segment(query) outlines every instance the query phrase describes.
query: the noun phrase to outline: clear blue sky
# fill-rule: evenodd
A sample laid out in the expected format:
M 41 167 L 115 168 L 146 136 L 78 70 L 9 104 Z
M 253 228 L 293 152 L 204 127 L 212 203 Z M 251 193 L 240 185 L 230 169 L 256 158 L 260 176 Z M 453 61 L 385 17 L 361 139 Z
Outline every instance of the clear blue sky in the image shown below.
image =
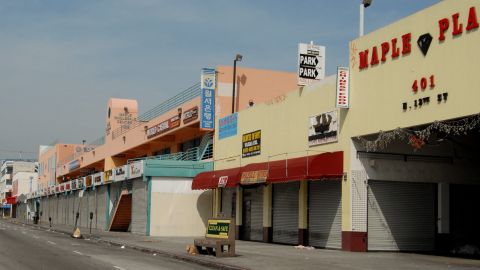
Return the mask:
M 245 55 L 240 65 L 257 68 L 296 72 L 298 42 L 311 42 L 326 46 L 327 74 L 332 74 L 338 65 L 348 65 L 348 42 L 358 35 L 358 13 L 360 1 L 350 0 L 255 1 L 211 0 L 76 0 L 0 0 L 0 149 L 5 149 L 37 152 L 39 144 L 47 144 L 57 139 L 69 143 L 81 143 L 82 139 L 93 140 L 103 135 L 107 101 L 109 97 L 131 98 L 139 101 L 140 112 L 145 111 L 198 81 L 201 68 L 232 64 L 236 52 Z M 438 0 L 375 0 L 365 13 L 366 33 L 372 31 L 438 2 Z M 18 157 L 18 154 L 0 151 L 0 158 Z

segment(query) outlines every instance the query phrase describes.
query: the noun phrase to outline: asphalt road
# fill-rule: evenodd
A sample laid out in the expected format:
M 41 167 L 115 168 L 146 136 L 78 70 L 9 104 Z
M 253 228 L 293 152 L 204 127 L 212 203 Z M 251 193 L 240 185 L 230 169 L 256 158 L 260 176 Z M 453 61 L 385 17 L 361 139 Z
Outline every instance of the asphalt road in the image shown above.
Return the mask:
M 190 269 L 209 269 L 198 265 L 189 263 L 158 255 L 158 256 L 126 248 L 100 243 L 90 240 L 83 239 L 79 240 L 60 233 L 40 230 L 28 226 L 11 223 L 0 218 L 0 270 L 40 270 L 44 269 L 53 270 L 77 270 L 104 269 L 127 270 L 132 269 L 136 270 L 151 269 L 173 269 L 177 270 Z

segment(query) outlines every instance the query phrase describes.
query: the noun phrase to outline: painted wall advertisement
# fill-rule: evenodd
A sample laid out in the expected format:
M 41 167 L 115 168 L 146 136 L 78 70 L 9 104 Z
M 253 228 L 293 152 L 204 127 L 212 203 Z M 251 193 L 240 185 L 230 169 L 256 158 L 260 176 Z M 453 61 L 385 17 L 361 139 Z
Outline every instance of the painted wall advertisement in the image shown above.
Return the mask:
M 303 86 L 309 85 L 317 81 L 321 80 L 325 78 L 325 46 L 314 45 L 313 43 L 308 44 L 300 43 L 298 49 L 298 71 L 297 75 L 298 79 L 298 85 Z
M 309 146 L 313 146 L 338 141 L 338 123 L 337 110 L 333 111 L 327 112 L 321 114 L 315 115 L 309 118 L 309 123 L 308 140 Z
M 336 96 L 336 107 L 339 108 L 349 108 L 349 68 L 347 67 L 338 67 L 337 70 Z
M 243 133 L 242 140 L 242 158 L 250 157 L 253 156 L 260 155 L 261 151 L 261 130 L 259 130 L 252 132 L 244 134 Z
M 214 111 L 215 103 L 215 96 L 214 92 L 216 83 L 216 78 L 215 69 L 203 68 L 201 76 L 201 104 L 200 129 L 206 129 L 210 130 L 214 129 L 214 119 L 215 109 Z
M 143 176 L 143 161 L 141 160 L 142 161 L 138 161 L 131 163 L 128 165 L 129 169 L 129 179 L 133 178 L 137 178 Z
M 238 113 L 234 113 L 234 114 L 229 115 L 220 119 L 219 120 L 219 140 L 229 137 L 237 135 L 237 133 Z

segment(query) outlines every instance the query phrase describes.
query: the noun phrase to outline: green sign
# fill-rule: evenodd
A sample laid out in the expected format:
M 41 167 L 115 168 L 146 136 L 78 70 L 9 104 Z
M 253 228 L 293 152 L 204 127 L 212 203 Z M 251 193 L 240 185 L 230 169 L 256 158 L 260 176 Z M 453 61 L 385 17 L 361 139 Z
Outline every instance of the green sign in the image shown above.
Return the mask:
M 227 239 L 228 237 L 229 230 L 230 226 L 230 220 L 223 220 L 216 219 L 212 220 L 208 220 L 207 233 L 206 237 L 215 238 L 220 238 Z

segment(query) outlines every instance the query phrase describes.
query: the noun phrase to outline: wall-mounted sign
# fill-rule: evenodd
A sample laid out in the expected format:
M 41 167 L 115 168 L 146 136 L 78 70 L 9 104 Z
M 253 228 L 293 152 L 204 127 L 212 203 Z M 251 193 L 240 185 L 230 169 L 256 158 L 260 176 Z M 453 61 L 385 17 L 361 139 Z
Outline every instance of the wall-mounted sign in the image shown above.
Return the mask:
M 157 136 L 171 130 L 180 126 L 180 117 L 181 116 L 177 115 L 156 125 L 152 127 L 147 130 L 147 138 L 149 139 L 153 137 Z
M 136 178 L 143 176 L 143 160 L 139 161 L 133 162 L 128 165 L 129 169 L 129 179 Z
M 339 108 L 349 108 L 349 68 L 345 67 L 338 67 L 337 70 L 337 74 L 336 95 L 336 107 Z
M 188 110 L 183 113 L 183 123 L 186 124 L 191 122 L 197 119 L 198 117 L 198 108 L 197 106 L 193 108 Z
M 75 170 L 76 169 L 80 167 L 80 162 L 78 159 L 76 160 L 71 161 L 68 165 L 69 171 Z
M 215 69 L 203 68 L 201 76 L 201 95 L 200 128 L 203 129 L 213 130 L 214 128 L 215 101 L 215 96 L 214 92 L 216 83 L 216 78 Z
M 242 140 L 242 157 L 244 158 L 253 156 L 260 155 L 261 151 L 261 130 L 259 130 L 252 132 L 244 134 L 243 133 Z
M 227 185 L 228 181 L 228 176 L 223 176 L 219 177 L 218 183 L 218 187 L 223 188 Z
M 268 170 L 257 170 L 259 171 L 254 171 L 242 172 L 240 183 L 243 185 L 256 184 L 261 183 L 265 183 L 267 179 L 268 175 Z
M 126 176 L 127 166 L 125 165 L 123 166 L 117 167 L 113 169 L 113 175 L 114 181 L 121 181 L 126 180 Z
M 324 79 L 325 75 L 325 47 L 317 45 L 300 43 L 298 49 L 298 85 L 304 86 L 312 83 L 316 81 Z
M 238 114 L 239 113 L 234 113 L 223 118 L 219 119 L 219 140 L 229 137 L 237 135 Z
M 338 139 L 338 125 L 337 110 L 328 112 L 316 115 L 309 118 L 309 123 L 308 140 L 309 146 L 313 146 L 337 141 Z

